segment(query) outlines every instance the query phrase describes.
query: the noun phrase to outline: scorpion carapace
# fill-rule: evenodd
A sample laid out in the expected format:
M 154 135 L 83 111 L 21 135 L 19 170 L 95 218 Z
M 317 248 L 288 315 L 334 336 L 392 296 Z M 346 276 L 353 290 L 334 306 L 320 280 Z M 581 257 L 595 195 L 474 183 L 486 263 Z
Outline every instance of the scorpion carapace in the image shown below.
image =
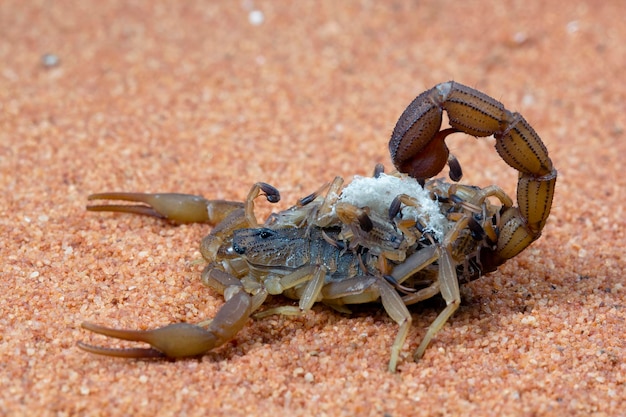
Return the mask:
M 90 211 L 115 211 L 149 215 L 180 223 L 207 222 L 216 225 L 200 244 L 200 252 L 208 264 L 202 273 L 202 282 L 223 294 L 226 301 L 214 318 L 197 324 L 178 323 L 147 331 L 120 330 L 83 322 L 83 328 L 106 336 L 149 343 L 150 348 L 110 349 L 79 343 L 80 348 L 93 353 L 123 357 L 182 357 L 198 355 L 218 347 L 234 337 L 252 317 L 260 318 L 272 314 L 299 314 L 310 309 L 315 302 L 322 302 L 341 312 L 349 312 L 348 305 L 378 301 L 400 328 L 391 349 L 388 370 L 395 371 L 412 319 L 406 306 L 441 294 L 447 305 L 430 326 L 414 354 L 415 359 L 420 358 L 432 339 L 460 305 L 459 281 L 468 281 L 490 271 L 517 254 L 539 237 L 549 214 L 556 178 L 556 172 L 539 137 L 519 114 L 509 112 L 497 101 L 473 89 L 454 82 L 445 82 L 418 96 L 402 114 L 389 143 L 392 159 L 398 170 L 388 175 L 377 165 L 373 178 L 357 178 L 345 188 L 340 177 L 300 200 L 291 208 L 271 215 L 261 225 L 254 214 L 254 200 L 262 194 L 272 203 L 280 199 L 279 191 L 266 183 L 255 183 L 244 203 L 215 200 L 183 194 L 106 193 L 91 195 L 89 199 L 123 200 L 142 204 L 130 205 L 113 204 L 87 206 Z M 497 151 L 508 164 L 520 172 L 517 193 L 518 207 L 497 185 L 482 188 L 432 179 L 448 162 L 454 182 L 461 177 L 460 165 L 448 152 L 444 139 L 453 132 L 463 132 L 476 136 L 495 136 Z M 298 301 L 298 305 L 261 309 L 267 296 L 281 294 Z M 447 111 L 452 128 L 441 130 L 442 110 Z

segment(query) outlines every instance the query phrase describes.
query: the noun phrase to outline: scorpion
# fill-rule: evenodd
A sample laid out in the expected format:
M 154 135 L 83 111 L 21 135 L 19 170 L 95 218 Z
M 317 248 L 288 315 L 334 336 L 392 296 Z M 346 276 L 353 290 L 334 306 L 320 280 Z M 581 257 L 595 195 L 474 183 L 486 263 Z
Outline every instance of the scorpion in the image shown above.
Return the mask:
M 86 330 L 109 337 L 147 343 L 151 347 L 112 349 L 78 342 L 78 347 L 91 353 L 128 358 L 187 357 L 200 355 L 219 347 L 235 337 L 251 317 L 260 318 L 273 314 L 297 315 L 310 310 L 316 302 L 321 302 L 341 312 L 349 313 L 349 305 L 380 301 L 386 312 L 400 326 L 391 349 L 388 370 L 395 371 L 412 322 L 408 306 L 440 294 L 447 304 L 428 328 L 413 356 L 416 361 L 422 357 L 433 338 L 459 307 L 461 301 L 459 285 L 493 271 L 539 238 L 550 213 L 557 175 L 542 140 L 522 116 L 505 108 L 502 103 L 477 90 L 453 81 L 441 83 L 417 96 L 400 116 L 388 144 L 395 171 L 385 175 L 382 166 L 377 166 L 372 178 L 357 178 L 345 188 L 341 176 L 300 200 L 292 208 L 270 215 L 262 225 L 255 216 L 255 199 L 263 195 L 271 204 L 280 200 L 279 190 L 261 181 L 253 185 L 244 202 L 208 200 L 201 196 L 170 193 L 131 193 L 109 192 L 89 195 L 88 200 L 128 201 L 139 204 L 97 204 L 86 207 L 91 211 L 109 211 L 148 215 L 177 223 L 209 223 L 215 226 L 200 244 L 200 251 L 207 264 L 202 273 L 202 283 L 223 294 L 225 302 L 213 318 L 197 324 L 177 323 L 150 330 L 127 330 L 105 327 L 87 322 L 81 324 Z M 494 136 L 496 151 L 507 164 L 518 171 L 517 204 L 498 186 L 480 187 L 458 184 L 463 174 L 460 165 L 445 144 L 446 137 L 457 131 L 476 137 Z M 259 311 L 268 296 L 278 294 L 297 300 L 299 305 L 286 305 Z M 447 164 L 453 183 L 434 178 Z M 441 130 L 442 114 L 445 109 L 451 127 Z

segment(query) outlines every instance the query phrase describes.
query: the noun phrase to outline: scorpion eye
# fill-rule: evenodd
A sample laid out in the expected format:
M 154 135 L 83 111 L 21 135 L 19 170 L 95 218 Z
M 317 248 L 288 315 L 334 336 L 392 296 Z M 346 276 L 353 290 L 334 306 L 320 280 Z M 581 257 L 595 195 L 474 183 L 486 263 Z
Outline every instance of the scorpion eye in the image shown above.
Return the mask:
M 233 243 L 232 248 L 233 251 L 238 254 L 241 255 L 245 254 L 246 250 L 246 248 L 237 244 L 238 243 Z
M 273 236 L 274 234 L 273 232 L 267 229 L 262 229 L 259 234 L 259 237 L 262 239 L 267 239 Z

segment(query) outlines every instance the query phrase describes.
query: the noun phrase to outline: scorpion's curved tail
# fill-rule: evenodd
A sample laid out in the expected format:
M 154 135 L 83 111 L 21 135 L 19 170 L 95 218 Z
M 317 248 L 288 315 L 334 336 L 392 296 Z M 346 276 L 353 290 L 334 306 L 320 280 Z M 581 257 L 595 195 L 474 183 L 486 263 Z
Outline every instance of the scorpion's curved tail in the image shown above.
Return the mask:
M 389 143 L 392 160 L 398 170 L 421 180 L 437 175 L 449 160 L 449 152 L 444 140 L 451 133 L 460 132 L 479 137 L 494 135 L 496 150 L 507 164 L 519 171 L 517 190 L 518 207 L 506 207 L 501 214 L 499 237 L 495 249 L 481 251 L 481 262 L 485 273 L 493 270 L 499 265 L 518 254 L 540 236 L 551 209 L 557 175 L 544 144 L 535 131 L 519 113 L 510 112 L 498 101 L 474 89 L 449 80 L 421 94 L 408 106 L 398 121 Z M 440 131 L 443 110 L 446 110 L 452 128 Z

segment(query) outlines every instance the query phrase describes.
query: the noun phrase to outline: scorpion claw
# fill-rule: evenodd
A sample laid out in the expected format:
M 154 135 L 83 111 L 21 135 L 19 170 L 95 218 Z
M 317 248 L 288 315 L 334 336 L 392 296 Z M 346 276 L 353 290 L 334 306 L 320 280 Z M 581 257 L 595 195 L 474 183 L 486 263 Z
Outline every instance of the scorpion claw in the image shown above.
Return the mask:
M 105 204 L 87 206 L 87 211 L 104 211 L 130 213 L 150 216 L 168 220 L 178 223 L 200 223 L 204 222 L 217 223 L 224 219 L 230 212 L 243 207 L 243 203 L 217 200 L 208 200 L 201 196 L 176 193 L 137 193 L 115 192 L 107 192 L 89 195 L 87 200 L 117 200 L 144 203 L 139 205 Z
M 89 352 L 108 356 L 132 358 L 160 358 L 165 357 L 174 359 L 201 355 L 231 340 L 243 326 L 252 313 L 252 298 L 246 293 L 241 291 L 230 297 L 210 322 L 207 329 L 200 326 L 187 323 L 175 323 L 158 328 L 144 331 L 116 329 L 102 326 L 87 322 L 81 323 L 83 328 L 94 333 L 123 340 L 148 343 L 152 348 L 112 349 L 85 344 L 79 342 L 78 347 Z
M 195 356 L 202 354 L 214 348 L 218 343 L 218 339 L 214 333 L 198 326 L 186 323 L 177 323 L 151 330 L 141 331 L 110 328 L 86 322 L 81 325 L 85 329 L 98 334 L 119 339 L 146 343 L 150 344 L 152 348 L 113 349 L 91 345 L 79 342 L 78 347 L 89 352 L 108 356 L 130 358 L 175 358 Z
M 76 343 L 80 349 L 93 354 L 130 359 L 164 358 L 164 354 L 152 348 L 131 348 L 119 349 L 96 346 L 80 342 Z

